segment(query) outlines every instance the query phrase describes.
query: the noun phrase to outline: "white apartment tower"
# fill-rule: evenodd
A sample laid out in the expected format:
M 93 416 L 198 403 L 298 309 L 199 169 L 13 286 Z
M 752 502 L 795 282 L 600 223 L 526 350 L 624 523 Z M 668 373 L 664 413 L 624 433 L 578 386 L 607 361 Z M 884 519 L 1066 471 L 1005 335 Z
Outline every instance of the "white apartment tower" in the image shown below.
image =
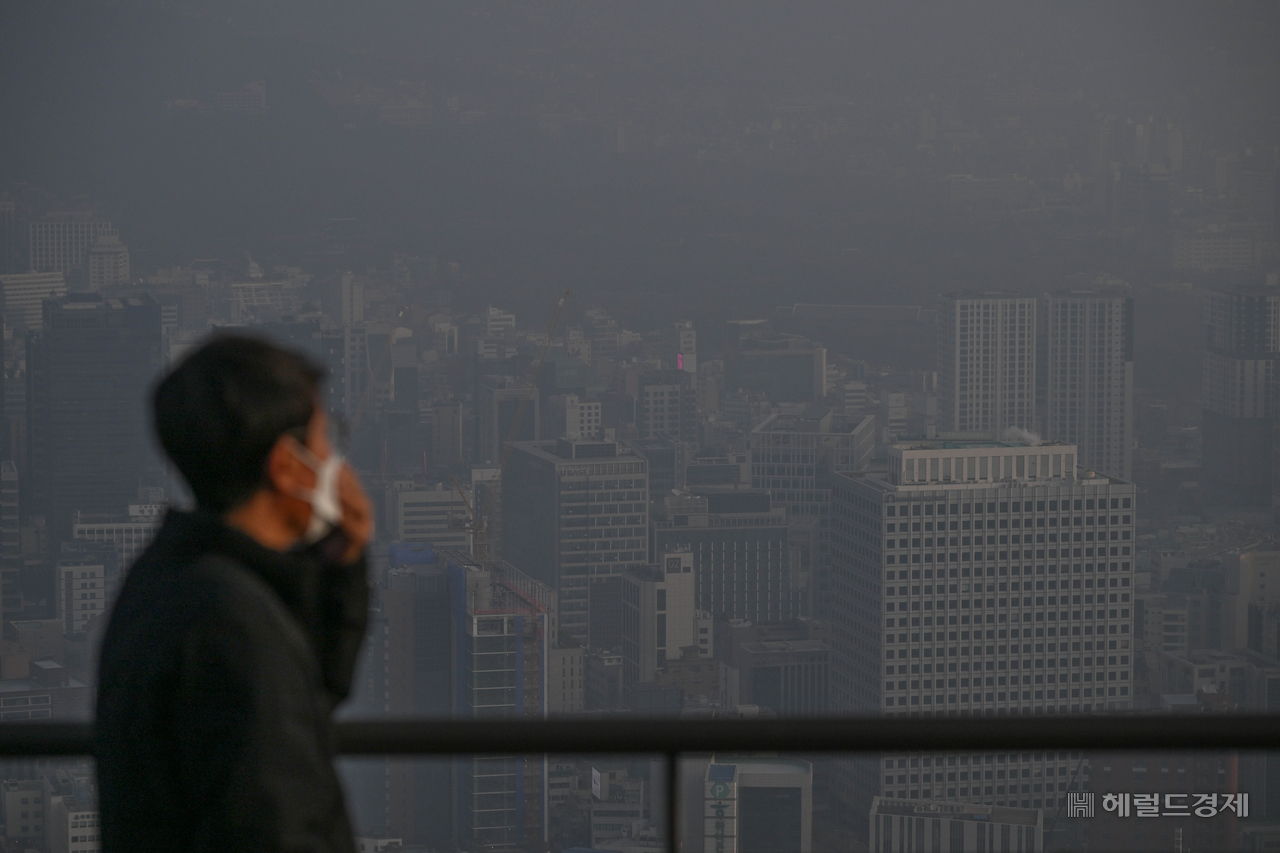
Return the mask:
M 939 397 L 938 416 L 940 429 L 952 432 L 983 432 L 1000 439 L 1008 428 L 1035 429 L 1036 371 L 1036 299 L 1004 293 L 954 293 L 941 297 L 938 340 Z
M 1128 480 L 1132 478 L 1133 432 L 1133 302 L 1130 296 L 1096 292 L 1066 292 L 1047 295 L 1043 307 L 1045 409 L 1040 421 L 1048 437 L 1077 444 L 1080 464 Z
M 1077 446 L 1060 441 L 1037 445 L 990 441 L 926 441 L 891 445 L 887 473 L 835 474 L 832 525 L 832 710 L 843 713 L 951 717 L 1095 713 L 1127 709 L 1133 699 L 1134 485 L 1077 465 Z M 837 778 L 840 794 L 861 808 L 874 795 L 910 799 L 941 799 L 1025 808 L 1060 807 L 1072 769 L 1067 752 L 976 754 L 967 753 L 883 755 L 874 776 L 864 765 L 847 765 Z

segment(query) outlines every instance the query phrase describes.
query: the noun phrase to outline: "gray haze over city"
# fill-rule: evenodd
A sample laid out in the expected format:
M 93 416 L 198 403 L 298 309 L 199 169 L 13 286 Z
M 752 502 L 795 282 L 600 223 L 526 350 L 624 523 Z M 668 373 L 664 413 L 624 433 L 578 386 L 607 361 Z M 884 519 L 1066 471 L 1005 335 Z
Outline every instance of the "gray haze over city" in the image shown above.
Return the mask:
M 146 396 L 159 376 L 217 328 L 253 332 L 307 352 L 327 367 L 326 406 L 351 427 L 348 454 L 375 506 L 373 623 L 345 718 L 514 717 L 713 719 L 846 715 L 934 718 L 1258 713 L 1280 710 L 1280 606 L 1266 573 L 1279 573 L 1280 415 L 1280 9 L 1273 3 L 648 3 L 53 0 L 0 7 L 0 301 L 4 326 L 4 416 L 0 421 L 0 721 L 92 719 L 95 658 L 115 592 L 170 506 L 190 500 L 152 440 Z M 864 755 L 691 754 L 680 764 L 680 838 L 667 839 L 662 764 L 640 756 L 345 760 L 342 772 L 362 851 L 823 852 L 929 850 L 1280 850 L 1280 764 L 1273 754 L 1219 751 L 1120 754 L 1004 751 Z M 91 761 L 0 763 L 1 853 L 100 851 Z

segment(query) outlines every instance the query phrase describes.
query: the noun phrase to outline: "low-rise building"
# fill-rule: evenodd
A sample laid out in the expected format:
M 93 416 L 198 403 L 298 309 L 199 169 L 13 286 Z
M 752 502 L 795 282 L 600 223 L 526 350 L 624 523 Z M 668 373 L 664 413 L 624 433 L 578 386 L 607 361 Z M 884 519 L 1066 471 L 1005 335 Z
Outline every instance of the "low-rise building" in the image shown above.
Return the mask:
M 581 713 L 586 707 L 586 650 L 578 645 L 562 641 L 558 646 L 548 650 L 547 703 L 548 713 Z
M 3 809 L 5 825 L 5 837 L 9 839 L 19 839 L 42 838 L 44 834 L 44 787 L 42 781 L 10 779 L 0 783 L 0 794 L 3 798 Z
M 708 851 L 781 850 L 808 853 L 812 850 L 812 768 L 809 762 L 796 759 L 768 758 L 742 758 L 718 756 L 707 767 L 704 779 L 704 812 L 703 849 Z
M 622 705 L 622 679 L 623 657 L 620 651 L 592 649 L 586 656 L 586 710 L 598 711 L 619 709 Z
M 48 804 L 45 826 L 45 844 L 47 853 L 96 853 L 102 849 L 96 786 L 91 775 L 59 771 L 46 777 L 44 781 L 45 799 Z
M 76 513 L 73 519 L 72 532 L 73 538 L 99 543 L 108 543 L 114 547 L 119 558 L 119 565 L 128 568 L 150 543 L 161 526 L 167 506 L 163 504 L 130 504 L 125 515 L 113 516 Z
M 871 809 L 870 832 L 870 849 L 887 853 L 905 853 L 926 848 L 947 853 L 975 850 L 1000 850 L 1043 851 L 1043 814 L 1042 810 L 925 800 L 906 800 L 876 796 Z

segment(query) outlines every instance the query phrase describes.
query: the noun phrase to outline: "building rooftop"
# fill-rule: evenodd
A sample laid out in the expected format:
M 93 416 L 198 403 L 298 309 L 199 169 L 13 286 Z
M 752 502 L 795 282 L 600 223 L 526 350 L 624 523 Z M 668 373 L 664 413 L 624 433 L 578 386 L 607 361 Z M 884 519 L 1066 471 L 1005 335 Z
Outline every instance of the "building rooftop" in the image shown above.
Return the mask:
M 798 759 L 782 758 L 753 758 L 722 764 L 718 762 L 709 765 L 707 777 L 708 781 L 733 781 L 735 772 L 743 774 L 768 774 L 811 775 L 812 767 L 809 762 Z
M 0 693 L 19 693 L 89 687 L 87 682 L 73 675 L 68 675 L 66 684 L 52 687 L 41 685 L 33 678 L 0 680 Z
M 921 800 L 907 800 L 877 796 L 873 805 L 873 813 L 928 817 L 945 817 L 951 820 L 974 821 L 1031 826 L 1038 826 L 1040 822 L 1040 810 Z
M 754 434 L 777 432 L 846 435 L 854 433 L 870 415 L 847 415 L 831 411 L 828 407 L 813 404 L 800 413 L 775 412 L 767 417 L 750 431 Z
M 764 640 L 764 641 L 744 643 L 741 648 L 747 651 L 759 653 L 793 652 L 804 651 L 830 651 L 830 646 L 822 640 Z
M 942 449 L 951 450 L 974 449 L 988 448 L 992 449 L 1005 448 L 1044 447 L 1075 447 L 1074 443 L 1054 440 L 1034 442 L 1030 441 L 963 440 L 945 439 L 947 440 L 917 440 L 893 443 L 891 447 L 900 450 L 937 450 Z
M 615 459 L 626 461 L 637 461 L 641 459 L 631 448 L 622 442 L 592 439 L 570 439 L 563 438 L 555 440 L 523 441 L 512 442 L 511 446 L 538 458 L 560 464 L 578 462 L 605 462 Z

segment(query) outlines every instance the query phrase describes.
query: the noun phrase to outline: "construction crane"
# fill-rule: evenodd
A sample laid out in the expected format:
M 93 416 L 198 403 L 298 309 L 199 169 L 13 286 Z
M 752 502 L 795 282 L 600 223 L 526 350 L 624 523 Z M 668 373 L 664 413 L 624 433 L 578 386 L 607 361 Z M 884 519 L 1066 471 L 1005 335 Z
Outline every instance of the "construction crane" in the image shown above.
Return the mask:
M 510 458 L 511 444 L 517 439 L 530 403 L 537 387 L 536 381 L 549 349 L 567 299 L 573 292 L 570 288 L 560 296 L 546 330 L 545 338 L 530 369 L 530 377 L 520 401 L 516 414 L 501 449 L 498 472 L 499 483 Z M 451 477 L 450 482 L 466 507 L 470 522 L 462 520 L 454 526 L 470 531 L 473 539 L 473 556 L 481 564 L 489 559 L 488 524 L 492 508 L 494 490 L 487 489 L 483 506 L 474 505 L 469 501 L 457 480 Z

